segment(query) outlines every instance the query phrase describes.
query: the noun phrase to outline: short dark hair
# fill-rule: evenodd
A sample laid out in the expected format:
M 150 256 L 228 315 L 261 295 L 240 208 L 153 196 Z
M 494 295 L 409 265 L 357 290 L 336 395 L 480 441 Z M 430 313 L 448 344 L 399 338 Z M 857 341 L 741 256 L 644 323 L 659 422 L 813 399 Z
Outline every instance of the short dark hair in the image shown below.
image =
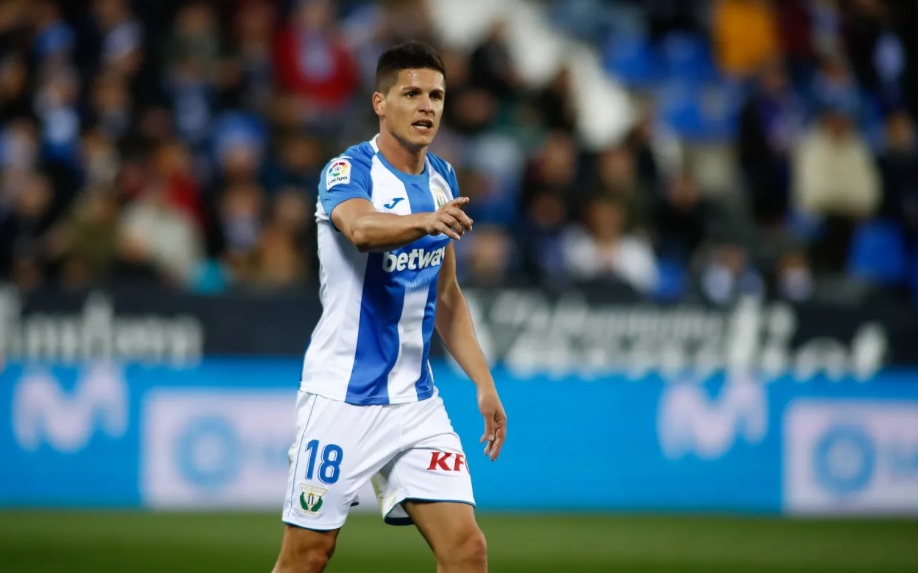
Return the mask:
M 431 69 L 439 72 L 445 76 L 445 68 L 442 60 L 436 48 L 424 42 L 413 41 L 394 46 L 386 50 L 379 58 L 376 73 L 376 90 L 382 93 L 388 92 L 394 84 L 400 71 L 407 69 Z

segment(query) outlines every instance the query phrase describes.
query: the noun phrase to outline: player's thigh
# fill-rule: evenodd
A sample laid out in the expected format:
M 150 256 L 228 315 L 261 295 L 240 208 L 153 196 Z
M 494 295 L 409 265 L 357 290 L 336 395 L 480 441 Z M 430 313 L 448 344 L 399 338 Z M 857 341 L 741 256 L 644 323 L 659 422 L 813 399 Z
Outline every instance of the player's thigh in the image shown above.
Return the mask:
M 387 422 L 388 414 L 378 406 L 356 406 L 301 392 L 297 404 L 297 436 L 290 453 L 290 466 L 282 521 L 288 524 L 309 530 L 331 531 L 342 527 L 352 504 L 356 502 L 357 491 L 395 454 L 393 443 L 397 443 L 398 424 Z
M 317 573 L 324 570 L 334 551 L 339 530 L 321 531 L 311 530 L 285 524 L 285 529 L 280 552 L 273 573 Z
M 480 560 L 486 558 L 486 544 L 484 535 L 478 525 L 475 516 L 474 509 L 470 504 L 453 502 L 434 502 L 414 500 L 407 500 L 402 504 L 405 510 L 429 544 L 440 561 L 461 560 Z
M 373 479 L 383 515 L 387 522 L 394 524 L 410 524 L 411 518 L 405 511 L 402 503 L 406 500 L 451 502 L 459 502 L 471 506 L 475 504 L 468 460 L 464 453 L 458 435 L 454 432 L 440 398 L 432 398 L 424 404 L 412 405 L 416 410 L 407 418 L 405 430 L 407 447 L 383 467 Z

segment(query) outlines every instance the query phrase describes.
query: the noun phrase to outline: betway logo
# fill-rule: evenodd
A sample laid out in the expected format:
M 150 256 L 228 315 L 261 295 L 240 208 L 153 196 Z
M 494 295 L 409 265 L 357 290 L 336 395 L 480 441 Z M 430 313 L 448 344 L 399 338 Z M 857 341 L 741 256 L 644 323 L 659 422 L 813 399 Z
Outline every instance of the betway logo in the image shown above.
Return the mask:
M 383 271 L 388 272 L 403 271 L 407 269 L 412 270 L 420 270 L 428 267 L 441 265 L 446 251 L 446 246 L 432 251 L 428 251 L 422 248 L 416 248 L 409 252 L 404 252 L 397 254 L 387 252 L 383 254 Z

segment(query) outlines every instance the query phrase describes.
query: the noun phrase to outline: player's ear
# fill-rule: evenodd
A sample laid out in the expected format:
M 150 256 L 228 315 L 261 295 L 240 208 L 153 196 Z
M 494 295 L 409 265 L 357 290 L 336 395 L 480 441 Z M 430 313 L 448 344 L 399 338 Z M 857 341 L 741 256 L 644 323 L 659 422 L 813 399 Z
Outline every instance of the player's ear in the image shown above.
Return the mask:
M 374 92 L 372 97 L 373 109 L 377 116 L 382 117 L 385 115 L 385 99 L 384 95 L 380 92 Z

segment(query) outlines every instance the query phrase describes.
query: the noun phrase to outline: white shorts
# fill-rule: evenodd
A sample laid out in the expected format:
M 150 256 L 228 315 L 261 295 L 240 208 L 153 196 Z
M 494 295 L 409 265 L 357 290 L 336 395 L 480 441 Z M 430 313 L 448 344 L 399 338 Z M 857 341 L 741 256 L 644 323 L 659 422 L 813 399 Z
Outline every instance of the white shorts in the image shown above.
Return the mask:
M 458 435 L 454 432 L 441 398 L 437 396 L 417 402 L 391 405 L 355 405 L 300 391 L 297 400 L 297 438 L 289 452 L 290 468 L 282 520 L 291 525 L 318 530 L 338 529 L 344 524 L 350 507 L 357 504 L 357 492 L 367 481 L 371 479 L 385 522 L 396 525 L 407 525 L 412 523 L 401 504 L 404 500 L 449 501 L 475 505 L 468 465 Z

